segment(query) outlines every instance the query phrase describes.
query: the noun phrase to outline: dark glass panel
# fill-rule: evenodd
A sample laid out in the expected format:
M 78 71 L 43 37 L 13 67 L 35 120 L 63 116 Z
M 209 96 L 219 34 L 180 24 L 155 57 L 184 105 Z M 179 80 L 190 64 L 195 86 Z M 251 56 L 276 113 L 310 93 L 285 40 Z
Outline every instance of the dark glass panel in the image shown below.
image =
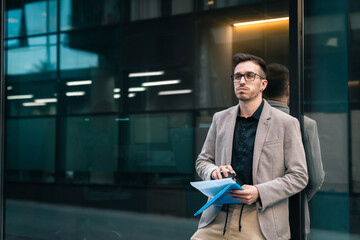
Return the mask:
M 121 0 L 105 0 L 101 1 L 97 0 L 60 0 L 60 28 L 62 31 L 76 29 L 92 27 L 99 26 L 104 26 L 120 22 L 120 16 Z
M 148 173 L 155 174 L 152 180 L 160 183 L 166 179 L 156 179 L 156 174 L 175 174 L 174 180 L 182 182 L 182 180 L 177 178 L 177 174 L 191 175 L 193 172 L 193 167 L 194 163 L 190 160 L 194 159 L 194 136 L 192 115 L 188 113 L 180 113 L 142 114 L 130 115 L 127 121 L 119 122 L 121 132 L 128 135 L 122 142 L 121 146 L 122 158 L 124 158 L 124 162 L 121 168 L 123 172 Z
M 114 178 L 115 174 L 118 170 L 118 126 L 116 117 L 112 115 L 107 116 L 94 116 L 68 117 L 62 120 L 66 128 L 64 131 L 64 158 L 62 164 L 62 171 L 65 171 L 66 182 L 71 183 L 76 183 L 109 184 L 114 184 Z
M 8 173 L 5 178 L 9 181 L 36 182 L 54 182 L 55 162 L 55 118 L 37 118 L 33 119 L 9 119 L 6 121 L 7 127 L 7 132 L 6 137 L 7 141 L 6 148 L 6 169 Z
M 161 0 L 132 0 L 131 3 L 131 21 L 135 21 L 160 17 L 162 15 L 161 12 Z

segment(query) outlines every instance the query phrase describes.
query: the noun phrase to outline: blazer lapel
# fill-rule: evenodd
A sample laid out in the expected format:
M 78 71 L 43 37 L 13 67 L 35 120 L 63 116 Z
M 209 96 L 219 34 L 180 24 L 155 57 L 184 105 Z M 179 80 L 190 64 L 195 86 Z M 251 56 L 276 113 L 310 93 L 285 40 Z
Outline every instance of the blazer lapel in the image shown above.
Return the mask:
M 226 134 L 225 138 L 227 141 L 225 145 L 228 149 L 226 152 L 226 156 L 225 163 L 226 165 L 231 164 L 232 156 L 233 139 L 236 120 L 238 113 L 239 106 L 237 104 L 234 108 L 229 111 L 229 116 L 228 114 L 227 121 L 228 127 L 226 127 L 226 131 L 225 134 Z
M 269 104 L 264 100 L 264 105 L 259 121 L 256 133 L 254 148 L 253 157 L 253 184 L 257 184 L 256 179 L 257 179 L 256 175 L 260 158 L 263 146 L 271 124 L 270 120 L 271 118 L 271 108 Z

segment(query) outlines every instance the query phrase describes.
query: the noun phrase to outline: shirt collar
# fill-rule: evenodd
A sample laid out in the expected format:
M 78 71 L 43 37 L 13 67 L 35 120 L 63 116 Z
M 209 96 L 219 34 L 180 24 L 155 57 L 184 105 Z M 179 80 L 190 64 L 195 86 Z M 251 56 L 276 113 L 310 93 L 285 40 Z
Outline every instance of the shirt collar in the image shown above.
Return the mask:
M 252 115 L 251 117 L 256 119 L 259 120 L 260 118 L 260 116 L 262 112 L 264 104 L 264 100 L 263 99 L 260 105 L 257 109 Z M 238 117 L 240 117 L 240 106 L 238 109 Z

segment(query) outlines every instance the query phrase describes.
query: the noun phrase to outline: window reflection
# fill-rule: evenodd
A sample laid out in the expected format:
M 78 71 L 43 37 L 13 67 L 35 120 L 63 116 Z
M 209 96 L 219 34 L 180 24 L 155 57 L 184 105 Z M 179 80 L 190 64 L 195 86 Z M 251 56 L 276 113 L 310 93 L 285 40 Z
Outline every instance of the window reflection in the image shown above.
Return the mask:
M 60 37 L 61 44 L 60 45 L 60 69 L 63 70 L 79 69 L 97 67 L 99 64 L 99 55 L 93 52 L 84 50 L 77 48 L 71 47 L 75 44 L 74 41 L 77 41 L 76 36 L 70 36 L 67 34 L 62 34 Z
M 114 174 L 118 169 L 118 152 L 117 148 L 118 136 L 118 130 L 116 118 L 115 116 L 84 116 L 80 117 L 69 117 L 63 120 L 66 127 L 65 132 L 65 155 L 64 163 L 67 182 L 82 183 L 113 184 L 114 182 Z
M 7 141 L 6 148 L 6 158 L 12 161 L 7 161 L 6 168 L 9 174 L 7 174 L 6 179 L 14 181 L 27 181 L 32 182 L 36 181 L 41 182 L 54 182 L 55 158 L 55 118 L 39 118 L 35 119 L 8 119 L 6 123 L 8 128 L 12 131 L 7 131 L 6 136 Z
M 61 26 L 61 30 L 66 30 L 97 26 L 100 25 L 107 25 L 117 23 L 120 21 L 120 10 L 121 0 L 105 0 L 101 1 L 95 0 L 62 0 L 60 3 Z
M 188 113 L 166 113 L 162 114 L 139 114 L 130 115 L 127 121 L 123 120 L 119 122 L 121 128 L 121 132 L 129 134 L 121 148 L 125 150 L 122 152 L 126 154 L 124 170 L 127 172 L 140 172 L 157 174 L 161 173 L 192 174 L 193 170 L 193 165 L 192 161 L 184 161 L 184 159 L 192 159 L 194 152 L 193 147 L 194 143 L 192 123 L 192 115 Z
M 22 9 L 15 9 L 7 11 L 7 17 L 8 15 L 7 22 L 7 28 L 6 37 L 10 38 L 12 37 L 16 37 L 20 35 L 21 19 L 22 13 Z
M 31 37 L 23 39 L 15 40 L 8 40 L 6 44 L 7 48 L 7 75 L 15 75 L 31 73 L 37 73 L 53 71 L 56 69 L 56 35 L 49 35 L 47 36 L 35 37 Z
M 57 7 L 57 0 L 33 1 L 24 1 L 17 1 L 17 4 L 11 3 L 5 5 L 10 8 L 7 11 L 7 37 L 14 37 L 31 35 L 36 34 L 47 33 L 56 31 Z
M 56 8 L 57 0 L 48 0 L 46 1 L 32 2 L 25 4 L 24 8 L 25 10 L 26 34 L 28 35 L 42 33 L 47 33 L 52 31 L 56 31 Z M 21 35 L 25 35 L 23 32 Z
M 156 18 L 161 16 L 161 0 L 135 0 L 131 1 L 131 21 L 134 21 L 146 19 Z
M 53 115 L 57 113 L 57 98 L 56 81 L 45 81 L 43 82 L 15 83 L 8 83 L 7 88 L 7 102 L 8 106 L 7 111 L 10 116 L 34 116 L 49 115 Z

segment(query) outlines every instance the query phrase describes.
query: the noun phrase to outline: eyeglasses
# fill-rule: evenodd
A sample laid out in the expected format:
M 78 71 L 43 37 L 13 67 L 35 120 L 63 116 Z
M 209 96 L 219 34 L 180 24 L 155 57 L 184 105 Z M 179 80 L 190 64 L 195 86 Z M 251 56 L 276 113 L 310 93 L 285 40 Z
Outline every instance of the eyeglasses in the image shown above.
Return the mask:
M 237 83 L 241 82 L 241 79 L 243 76 L 246 82 L 251 82 L 255 80 L 256 76 L 258 76 L 262 79 L 264 79 L 265 78 L 256 73 L 252 72 L 247 72 L 244 74 L 237 73 L 232 75 L 231 74 L 231 78 L 233 82 L 233 83 Z

